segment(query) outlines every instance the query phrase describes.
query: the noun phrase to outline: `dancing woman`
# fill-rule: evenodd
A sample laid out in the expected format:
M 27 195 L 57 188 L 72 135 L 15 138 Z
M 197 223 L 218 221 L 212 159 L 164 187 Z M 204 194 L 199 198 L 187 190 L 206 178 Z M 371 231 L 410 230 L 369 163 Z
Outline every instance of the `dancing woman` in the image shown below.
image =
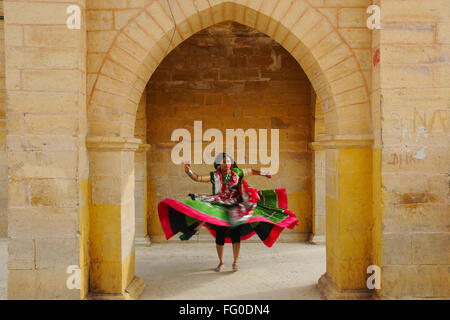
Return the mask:
M 244 178 L 251 175 L 259 175 L 271 178 L 271 175 L 254 169 L 240 169 L 229 154 L 221 153 L 216 156 L 214 163 L 215 171 L 210 172 L 209 176 L 200 176 L 190 170 L 190 164 L 185 164 L 185 171 L 192 180 L 199 182 L 212 182 L 212 195 L 200 194 L 188 194 L 192 199 L 179 201 L 167 198 L 158 204 L 158 212 L 162 227 L 167 240 L 177 233 L 181 232 L 180 240 L 188 240 L 204 225 L 216 240 L 216 247 L 219 260 L 219 264 L 215 270 L 220 272 L 223 267 L 223 253 L 224 243 L 232 243 L 234 259 L 232 267 L 234 271 L 238 270 L 238 260 L 241 240 L 245 240 L 257 234 L 266 246 L 271 247 L 278 237 L 281 231 L 285 228 L 293 229 L 298 223 L 295 214 L 287 209 L 287 198 L 285 189 L 265 190 L 259 191 L 248 184 Z

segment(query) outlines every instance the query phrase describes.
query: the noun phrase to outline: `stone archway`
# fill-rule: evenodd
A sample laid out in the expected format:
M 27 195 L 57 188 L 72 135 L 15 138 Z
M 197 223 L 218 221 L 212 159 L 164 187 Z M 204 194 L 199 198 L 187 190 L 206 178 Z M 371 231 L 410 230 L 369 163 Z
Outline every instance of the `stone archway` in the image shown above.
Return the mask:
M 89 136 L 87 140 L 90 162 L 90 179 L 92 191 L 90 246 L 90 288 L 92 292 L 123 293 L 134 278 L 134 197 L 134 151 L 138 148 L 140 141 L 133 138 L 137 107 L 145 85 L 158 65 L 171 49 L 198 31 L 222 21 L 232 20 L 249 26 L 270 36 L 282 45 L 301 65 L 313 86 L 323 108 L 326 135 L 314 144 L 326 149 L 327 272 L 320 282 L 323 289 L 331 295 L 335 292 L 358 292 L 365 289 L 365 271 L 371 260 L 371 183 L 372 164 L 370 104 L 367 84 L 354 52 L 327 19 L 306 1 L 214 1 L 213 7 L 206 1 L 192 1 L 181 7 L 177 0 L 170 9 L 164 1 L 152 1 L 138 12 L 120 31 L 103 59 L 94 83 L 88 106 Z M 109 230 L 102 235 L 94 230 Z
M 321 102 L 324 112 L 327 134 L 331 136 L 352 135 L 371 135 L 370 115 L 370 104 L 367 85 L 358 62 L 353 51 L 326 18 L 306 1 L 283 2 L 255 1 L 242 1 L 238 2 L 226 1 L 217 1 L 215 6 L 209 7 L 206 1 L 199 2 L 197 7 L 191 2 L 182 8 L 178 5 L 172 8 L 176 26 L 175 32 L 173 22 L 165 1 L 152 1 L 141 10 L 117 35 L 101 64 L 89 101 L 89 136 L 110 136 L 133 137 L 134 118 L 142 92 L 151 75 L 165 56 L 181 42 L 200 30 L 223 21 L 232 20 L 251 27 L 270 36 L 288 50 L 299 63 L 307 74 Z M 152 30 L 151 34 L 144 30 Z

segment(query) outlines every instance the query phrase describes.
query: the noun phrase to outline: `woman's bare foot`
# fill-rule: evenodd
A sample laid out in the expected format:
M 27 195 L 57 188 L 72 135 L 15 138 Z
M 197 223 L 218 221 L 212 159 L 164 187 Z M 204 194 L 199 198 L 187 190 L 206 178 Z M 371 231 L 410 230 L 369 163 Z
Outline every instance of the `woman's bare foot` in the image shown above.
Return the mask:
M 234 262 L 232 265 L 232 270 L 235 272 L 239 270 L 239 266 L 238 266 L 237 262 Z
M 220 263 L 219 264 L 215 269 L 216 272 L 221 272 L 223 268 L 224 264 L 222 262 Z

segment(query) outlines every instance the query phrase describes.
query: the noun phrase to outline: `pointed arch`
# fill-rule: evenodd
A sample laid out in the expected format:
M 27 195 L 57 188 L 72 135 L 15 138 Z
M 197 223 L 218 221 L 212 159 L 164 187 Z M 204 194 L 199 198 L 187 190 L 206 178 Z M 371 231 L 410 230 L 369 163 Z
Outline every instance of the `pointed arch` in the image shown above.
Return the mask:
M 268 35 L 281 44 L 296 59 L 307 75 L 323 107 L 327 136 L 371 135 L 370 102 L 366 81 L 353 51 L 327 19 L 306 0 L 289 1 L 243 0 L 228 1 L 222 0 L 205 0 L 185 1 L 181 7 L 180 0 L 172 1 L 170 9 L 166 1 L 156 0 L 150 2 L 131 20 L 120 30 L 107 53 L 93 86 L 88 105 L 89 136 L 110 136 L 133 137 L 136 113 L 139 101 L 147 83 L 159 64 L 177 45 L 197 32 L 212 25 L 229 20 L 244 24 Z

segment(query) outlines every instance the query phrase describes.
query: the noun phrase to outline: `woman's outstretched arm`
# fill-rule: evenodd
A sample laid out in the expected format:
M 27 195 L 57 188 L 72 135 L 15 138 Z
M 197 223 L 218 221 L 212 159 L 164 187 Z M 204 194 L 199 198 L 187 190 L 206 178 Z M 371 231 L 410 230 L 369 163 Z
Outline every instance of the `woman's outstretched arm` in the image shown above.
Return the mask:
M 185 163 L 184 166 L 185 171 L 192 180 L 199 182 L 208 182 L 210 181 L 210 177 L 208 176 L 200 176 L 195 173 L 191 170 L 190 165 L 189 163 Z
M 245 168 L 247 169 L 243 169 L 244 177 L 252 175 L 255 175 L 264 176 L 268 178 L 271 178 L 271 175 L 267 172 L 262 171 L 251 168 Z

